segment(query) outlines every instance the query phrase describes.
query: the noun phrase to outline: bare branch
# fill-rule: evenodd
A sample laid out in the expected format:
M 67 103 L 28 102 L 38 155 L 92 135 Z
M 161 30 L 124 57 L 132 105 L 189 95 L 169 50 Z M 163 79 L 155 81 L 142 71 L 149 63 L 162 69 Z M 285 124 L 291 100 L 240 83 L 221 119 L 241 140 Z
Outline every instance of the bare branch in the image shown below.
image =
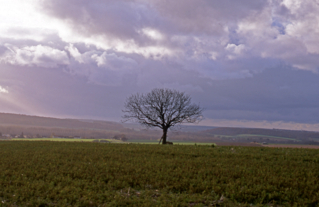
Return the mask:
M 163 129 L 163 144 L 167 143 L 166 142 L 166 133 L 169 128 L 178 124 L 185 123 L 193 123 L 198 122 L 202 120 L 202 114 L 203 110 L 200 106 L 195 104 L 191 104 L 191 98 L 183 92 L 179 92 L 175 90 L 165 89 L 153 89 L 152 91 L 146 94 L 138 94 L 132 95 L 126 99 L 123 112 L 126 114 L 123 117 L 125 121 L 134 121 L 148 127 L 158 127 Z

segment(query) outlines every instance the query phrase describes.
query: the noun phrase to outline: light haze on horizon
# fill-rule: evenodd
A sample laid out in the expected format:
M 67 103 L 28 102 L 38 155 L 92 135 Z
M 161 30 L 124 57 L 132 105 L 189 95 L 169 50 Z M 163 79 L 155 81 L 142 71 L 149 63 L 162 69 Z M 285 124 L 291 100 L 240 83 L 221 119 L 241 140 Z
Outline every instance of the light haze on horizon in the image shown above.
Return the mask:
M 68 118 L 84 118 L 117 121 L 121 119 L 124 100 L 132 93 L 145 93 L 154 88 L 168 88 L 186 92 L 191 95 L 193 102 L 198 103 L 205 108 L 203 125 L 277 128 L 311 130 L 319 130 L 319 2 L 315 0 L 223 0 L 176 0 L 172 1 L 154 0 L 89 0 L 0 0 L 1 5 L 0 12 L 0 112 Z

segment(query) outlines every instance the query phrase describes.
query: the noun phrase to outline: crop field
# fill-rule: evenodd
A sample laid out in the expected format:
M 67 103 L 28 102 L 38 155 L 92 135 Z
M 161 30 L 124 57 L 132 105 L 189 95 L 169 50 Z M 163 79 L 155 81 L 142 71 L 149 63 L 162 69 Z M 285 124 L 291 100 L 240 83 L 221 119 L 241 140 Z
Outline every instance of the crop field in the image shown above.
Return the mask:
M 292 140 L 299 141 L 296 139 L 283 137 L 279 137 L 266 135 L 262 135 L 248 134 L 240 134 L 242 135 L 237 135 L 237 137 L 263 137 L 268 138 L 281 139 Z
M 65 141 L 72 142 L 91 142 L 94 140 L 90 139 L 80 139 L 64 138 L 13 138 L 10 140 L 15 141 L 57 141 L 61 142 Z
M 168 146 L 141 144 L 111 144 L 76 142 L 39 142 L 5 141 L 0 143 L 0 206 L 319 206 L 319 151 L 315 149 L 303 149 L 281 148 L 219 146 L 215 147 L 208 145 L 172 145 Z
M 319 149 L 319 145 L 306 145 L 290 144 L 267 144 L 269 145 L 265 145 L 263 146 L 268 147 L 279 148 L 277 147 L 286 148 L 304 148 L 315 149 Z
M 173 142 L 175 146 L 176 145 L 196 145 L 194 144 L 199 145 L 211 145 L 214 143 L 212 142 L 201 142 L 187 141 L 167 140 Z M 154 144 L 158 145 L 159 143 L 159 141 L 151 140 L 131 140 L 127 141 L 130 143 L 147 144 Z
M 300 141 L 299 140 L 291 138 L 281 137 L 273 136 L 265 135 L 249 134 L 241 134 L 237 135 L 215 135 L 220 137 L 223 138 L 230 138 L 237 139 L 251 137 L 255 137 L 268 138 L 272 139 L 285 140 Z
M 15 141 L 48 141 L 65 142 L 93 142 L 95 140 L 105 140 L 114 143 L 123 143 L 122 141 L 113 139 L 83 139 L 65 138 L 13 138 L 10 140 Z

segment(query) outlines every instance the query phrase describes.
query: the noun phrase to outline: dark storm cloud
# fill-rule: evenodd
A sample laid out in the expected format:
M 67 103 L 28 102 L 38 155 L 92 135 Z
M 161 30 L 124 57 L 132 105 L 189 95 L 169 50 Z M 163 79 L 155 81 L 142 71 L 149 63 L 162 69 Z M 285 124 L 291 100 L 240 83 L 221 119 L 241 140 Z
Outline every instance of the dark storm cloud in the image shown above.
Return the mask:
M 319 9 L 311 0 L 301 3 L 297 1 L 232 1 L 182 0 L 170 1 L 154 0 L 150 1 L 138 0 L 131 1 L 117 0 L 99 1 L 101 0 L 84 1 L 70 0 L 66 1 L 58 0 L 43 1 L 40 7 L 42 12 L 61 20 L 76 32 L 88 38 L 103 38 L 109 49 L 134 54 L 142 55 L 147 58 L 171 59 L 186 69 L 190 67 L 200 70 L 202 75 L 207 75 L 214 79 L 246 77 L 265 68 L 273 67 L 276 59 L 301 69 L 317 71 L 319 62 L 319 47 L 314 44 L 318 41 L 316 37 L 318 33 L 309 23 L 319 21 L 312 13 Z M 96 43 L 100 48 L 102 43 Z M 124 45 L 119 49 L 118 44 Z
M 176 33 L 187 33 L 194 32 L 200 34 L 211 33 L 220 33 L 222 29 L 222 23 L 231 22 L 236 23 L 238 19 L 244 18 L 252 13 L 263 9 L 267 2 L 265 1 L 231 1 L 233 0 L 220 1 L 212 0 L 214 1 L 198 0 L 200 1 L 186 0 L 167 1 L 159 0 L 148 1 L 138 0 L 133 1 L 117 0 L 99 1 L 101 0 L 84 1 L 72 0 L 66 1 L 58 0 L 44 1 L 42 7 L 46 12 L 56 17 L 69 21 L 80 29 L 84 29 L 88 32 L 97 33 L 104 33 L 118 35 L 124 35 L 119 37 L 133 38 L 137 36 L 136 30 L 145 27 L 154 27 L 166 30 L 172 30 Z
M 214 81 L 210 87 L 204 89 L 206 97 L 203 102 L 209 116 L 219 119 L 224 119 L 265 120 L 293 122 L 317 123 L 319 114 L 319 90 L 319 76 L 309 72 L 288 68 L 283 66 L 276 68 L 268 69 L 251 77 L 233 80 L 224 80 Z
M 41 8 L 47 13 L 68 22 L 68 25 L 77 31 L 87 35 L 98 34 L 105 34 L 110 37 L 121 39 L 129 39 L 140 40 L 139 43 L 147 42 L 146 37 L 142 42 L 142 38 L 137 30 L 147 26 L 156 26 L 156 22 L 159 22 L 158 17 L 155 12 L 148 4 L 136 1 L 113 0 L 105 1 L 94 0 L 92 1 L 86 1 L 70 0 L 68 1 L 44 1 Z

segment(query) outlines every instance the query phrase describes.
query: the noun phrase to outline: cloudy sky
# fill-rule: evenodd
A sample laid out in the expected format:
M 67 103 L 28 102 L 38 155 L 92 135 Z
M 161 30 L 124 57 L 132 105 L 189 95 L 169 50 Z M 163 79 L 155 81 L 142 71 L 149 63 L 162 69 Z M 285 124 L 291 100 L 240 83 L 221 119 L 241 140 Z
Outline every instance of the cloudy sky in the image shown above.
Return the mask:
M 206 109 L 204 113 L 205 119 L 201 124 L 219 126 L 238 126 L 319 130 L 319 0 L 186 0 L 42 0 L 0 0 L 0 112 L 14 113 L 56 117 L 87 118 L 120 121 L 122 114 L 121 110 L 126 97 L 133 93 L 145 93 L 154 88 L 169 88 L 184 91 L 192 96 L 193 101 Z

